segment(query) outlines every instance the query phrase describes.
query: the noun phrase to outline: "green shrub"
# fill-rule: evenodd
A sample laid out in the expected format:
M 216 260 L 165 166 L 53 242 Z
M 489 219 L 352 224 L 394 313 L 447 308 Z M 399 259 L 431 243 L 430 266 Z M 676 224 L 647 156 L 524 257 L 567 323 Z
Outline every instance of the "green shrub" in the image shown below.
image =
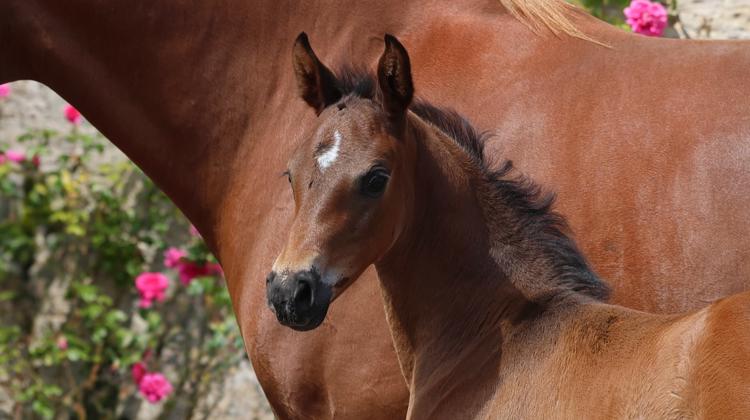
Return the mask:
M 237 365 L 245 354 L 221 271 L 200 237 L 188 233 L 188 222 L 162 193 L 131 163 L 99 164 L 106 140 L 100 135 L 84 135 L 75 124 L 68 134 L 36 129 L 18 138 L 26 154 L 5 151 L 0 158 L 0 388 L 13 399 L 15 415 L 45 418 L 119 418 L 131 416 L 144 401 L 161 402 L 165 416 L 179 404 L 188 417 L 197 409 L 197 401 L 231 368 Z M 135 279 L 145 272 L 156 272 L 167 287 L 158 298 L 144 299 L 144 291 L 136 287 Z M 184 249 L 170 248 L 167 268 L 163 256 L 169 244 L 182 243 Z M 64 143 L 70 153 L 54 154 Z

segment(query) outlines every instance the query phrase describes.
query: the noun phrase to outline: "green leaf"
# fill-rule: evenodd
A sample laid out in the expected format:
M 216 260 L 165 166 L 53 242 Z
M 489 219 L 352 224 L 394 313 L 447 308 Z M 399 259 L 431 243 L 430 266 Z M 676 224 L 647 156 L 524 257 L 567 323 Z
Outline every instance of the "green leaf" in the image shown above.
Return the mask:
M 66 352 L 66 358 L 72 362 L 76 362 L 81 360 L 85 360 L 87 355 L 80 350 L 76 348 L 69 348 Z
M 102 327 L 100 327 L 95 329 L 92 335 L 92 341 L 96 343 L 100 343 L 107 337 L 108 333 L 107 329 Z
M 91 285 L 82 284 L 78 284 L 75 288 L 79 298 L 85 302 L 88 303 L 95 301 L 98 295 L 98 291 L 96 287 Z
M 81 311 L 81 315 L 85 318 L 91 320 L 95 319 L 101 315 L 105 309 L 103 305 L 97 304 L 91 304 L 84 307 Z
M 127 320 L 127 316 L 122 310 L 114 309 L 116 310 L 111 310 L 106 314 L 105 319 L 105 324 L 110 328 L 115 328 L 119 324 L 124 322 Z
M 32 410 L 41 417 L 45 419 L 52 419 L 54 415 L 54 410 L 46 401 L 40 400 L 35 400 L 32 404 Z
M 47 397 L 54 397 L 59 396 L 63 394 L 63 392 L 61 388 L 55 385 L 44 385 L 42 389 L 42 394 Z
M 13 299 L 17 294 L 15 291 L 9 290 L 7 291 L 1 291 L 0 294 L 0 302 L 3 301 L 8 301 Z
M 162 321 L 162 317 L 159 313 L 152 310 L 149 310 L 146 315 L 146 320 L 149 327 L 149 328 L 154 329 L 160 326 Z
M 80 225 L 76 224 L 70 224 L 66 226 L 66 233 L 76 236 L 84 236 L 86 232 L 84 227 Z
M 189 285 L 187 288 L 187 291 L 188 295 L 194 296 L 199 295 L 203 293 L 205 289 L 203 282 L 199 281 L 198 279 L 194 279 Z

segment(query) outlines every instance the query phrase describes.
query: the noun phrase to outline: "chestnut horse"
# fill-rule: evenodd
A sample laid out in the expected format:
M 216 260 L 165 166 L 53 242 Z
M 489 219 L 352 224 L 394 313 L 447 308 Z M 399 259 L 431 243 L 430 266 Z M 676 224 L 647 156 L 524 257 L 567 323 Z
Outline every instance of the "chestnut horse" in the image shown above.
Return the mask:
M 378 64 L 377 79 L 349 74 L 340 80 L 320 65 L 303 34 L 296 43 L 294 67 L 303 98 L 321 114 L 287 166 L 295 210 L 289 238 L 268 278 L 268 300 L 280 322 L 296 329 L 311 329 L 320 325 L 332 300 L 341 295 L 373 263 L 378 273 L 388 320 L 411 396 L 407 419 L 527 418 L 746 418 L 750 411 L 750 291 L 725 299 L 683 316 L 654 315 L 601 302 L 609 293 L 566 232 L 564 218 L 551 211 L 553 199 L 530 180 L 513 174 L 510 162 L 493 170 L 484 155 L 484 139 L 458 114 L 421 102 L 412 105 L 413 87 L 408 53 L 394 37 L 386 35 L 386 48 Z
M 280 326 L 266 306 L 262 280 L 283 244 L 285 224 L 293 211 L 287 184 L 279 175 L 299 138 L 300 129 L 316 120 L 296 98 L 288 48 L 301 30 L 308 30 L 313 40 L 329 47 L 325 60 L 343 63 L 353 50 L 371 65 L 382 52 L 382 33 L 394 33 L 410 47 L 421 97 L 451 105 L 497 135 L 487 142 L 488 156 L 503 154 L 561 194 L 560 211 L 567 216 L 593 266 L 612 284 L 612 302 L 659 312 L 688 310 L 750 286 L 750 224 L 745 211 L 750 205 L 750 175 L 747 157 L 750 134 L 749 44 L 741 42 L 701 42 L 654 39 L 622 32 L 556 0 L 493 0 L 422 1 L 362 0 L 343 8 L 338 1 L 239 0 L 140 2 L 120 0 L 1 0 L 0 5 L 0 82 L 32 78 L 48 85 L 81 110 L 85 116 L 163 188 L 203 234 L 224 267 L 234 308 L 253 366 L 273 408 L 280 418 L 318 417 L 389 418 L 403 417 L 408 396 L 386 324 L 374 270 L 368 270 L 331 311 L 322 327 L 302 334 Z M 611 48 L 575 37 L 577 30 Z

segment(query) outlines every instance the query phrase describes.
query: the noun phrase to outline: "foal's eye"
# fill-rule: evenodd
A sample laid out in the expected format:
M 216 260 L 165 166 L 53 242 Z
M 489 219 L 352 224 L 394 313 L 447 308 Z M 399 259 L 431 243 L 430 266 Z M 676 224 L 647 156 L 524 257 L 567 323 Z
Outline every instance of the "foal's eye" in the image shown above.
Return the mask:
M 383 168 L 375 168 L 369 172 L 362 178 L 361 185 L 361 192 L 365 195 L 374 198 L 379 197 L 384 191 L 390 176 L 387 170 Z
M 287 178 L 289 183 L 291 184 L 292 182 L 291 174 L 288 170 L 283 173 Z

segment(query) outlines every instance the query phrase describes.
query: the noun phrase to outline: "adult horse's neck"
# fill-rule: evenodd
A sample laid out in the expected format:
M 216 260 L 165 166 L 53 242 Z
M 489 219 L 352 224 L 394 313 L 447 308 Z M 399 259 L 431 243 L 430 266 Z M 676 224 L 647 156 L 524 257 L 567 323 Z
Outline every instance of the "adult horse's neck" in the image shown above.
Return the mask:
M 2 38 L 9 41 L 10 54 L 3 53 L 8 62 L 0 66 L 0 79 L 29 78 L 47 84 L 80 109 L 84 115 L 157 182 L 211 241 L 217 217 L 229 187 L 236 155 L 249 148 L 243 142 L 251 138 L 258 112 L 270 97 L 276 71 L 270 71 L 280 58 L 274 54 L 262 59 L 278 29 L 264 19 L 275 13 L 273 2 L 256 1 L 243 7 L 186 1 L 140 4 L 124 1 L 79 1 L 64 4 L 52 1 L 9 1 L 0 6 L 4 18 Z
M 549 211 L 550 200 L 545 200 L 529 182 L 510 177 L 505 171 L 493 173 L 486 169 L 481 152 L 481 138 L 461 144 L 411 114 L 412 131 L 417 147 L 417 156 L 414 174 L 416 178 L 412 222 L 383 259 L 376 264 L 381 283 L 389 321 L 404 375 L 413 392 L 418 385 L 420 394 L 444 395 L 452 372 L 479 381 L 496 381 L 504 342 L 515 332 L 537 321 L 540 313 L 549 313 L 550 308 L 571 308 L 582 302 L 606 296 L 606 288 L 589 269 L 575 245 L 561 230 L 562 221 Z M 484 389 L 490 394 L 494 387 L 475 384 L 470 389 Z M 476 404 L 483 404 L 485 396 L 476 394 Z

